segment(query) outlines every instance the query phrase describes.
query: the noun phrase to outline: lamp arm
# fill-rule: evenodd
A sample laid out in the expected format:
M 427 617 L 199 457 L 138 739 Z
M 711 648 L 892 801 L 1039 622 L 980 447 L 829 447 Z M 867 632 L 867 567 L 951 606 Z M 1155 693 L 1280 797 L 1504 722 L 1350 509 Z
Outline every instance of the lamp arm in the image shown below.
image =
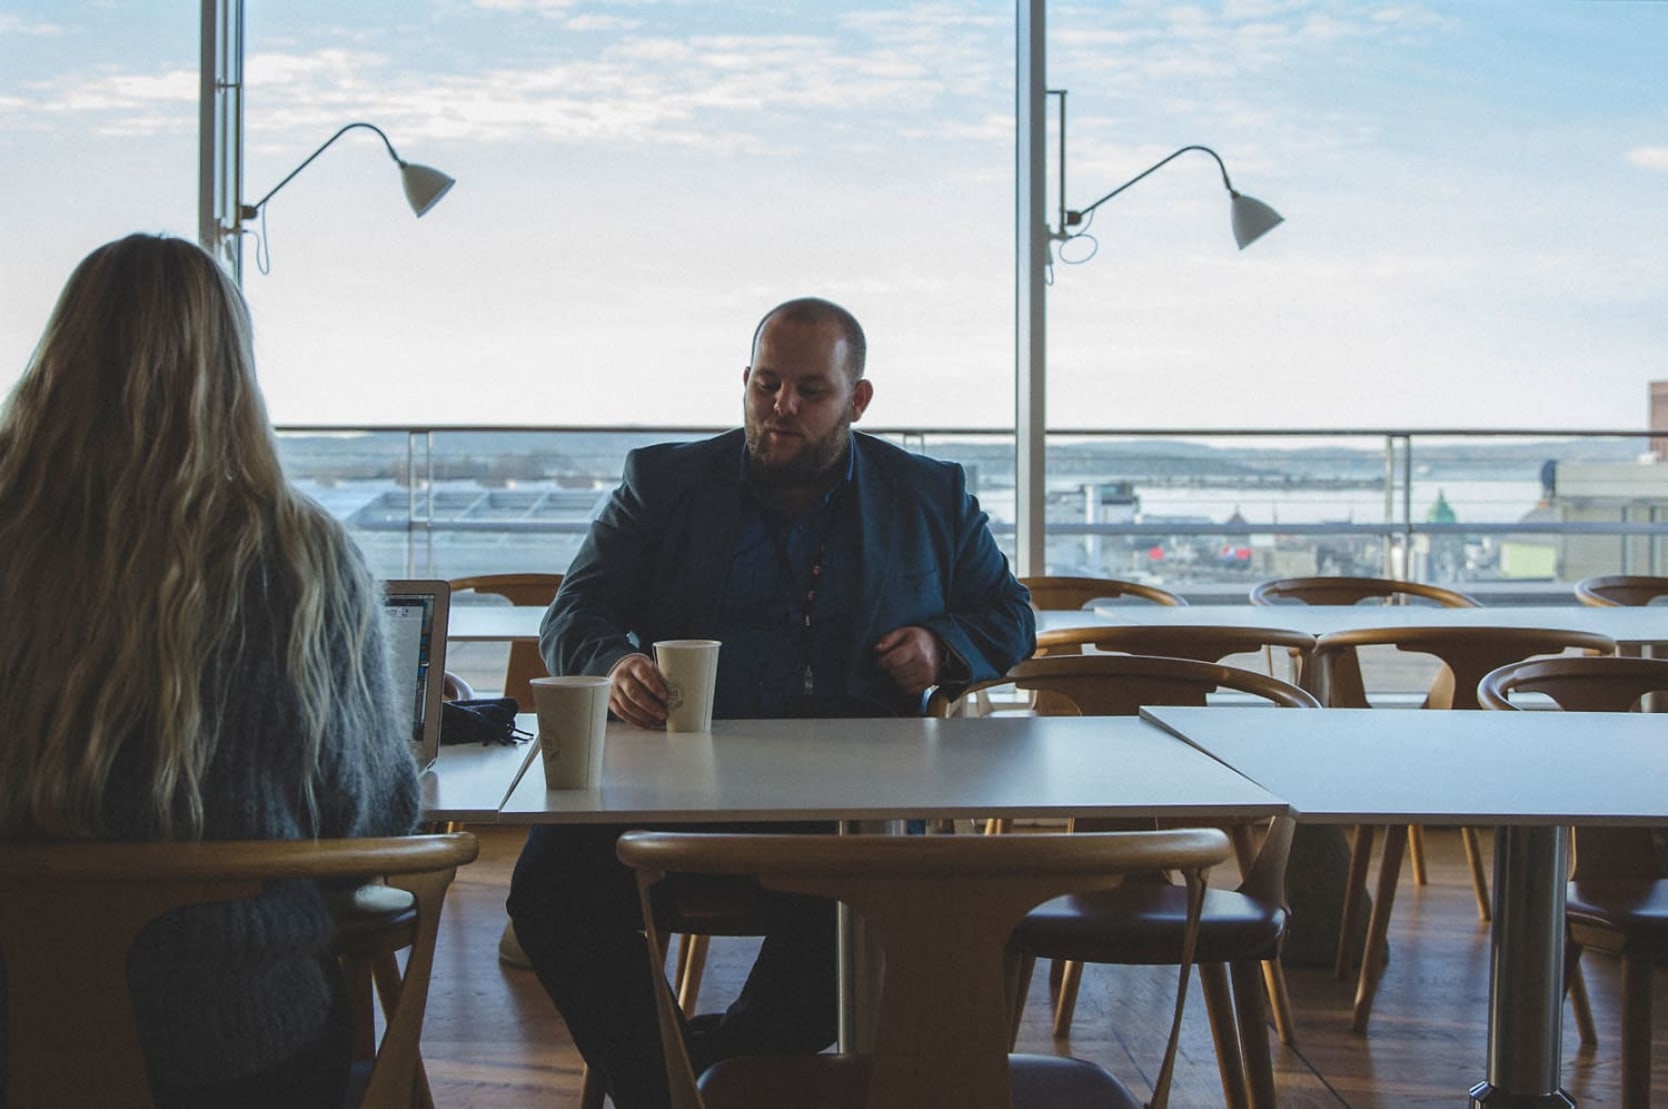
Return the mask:
M 357 128 L 366 128 L 375 132 L 382 140 L 395 163 L 403 167 L 405 163 L 400 159 L 387 136 L 379 127 L 367 122 L 354 122 L 343 127 L 327 140 L 253 205 L 240 205 L 240 219 L 248 219 L 254 217 L 267 202 L 335 142 L 350 130 Z
M 1071 226 L 1075 225 L 1101 205 L 1134 185 L 1184 153 L 1191 151 L 1200 151 L 1210 155 L 1218 165 L 1225 187 L 1232 196 L 1238 195 L 1232 187 L 1224 163 L 1214 150 L 1201 145 L 1189 145 L 1179 149 L 1131 179 L 1106 194 L 1084 209 L 1067 213 L 1066 225 Z

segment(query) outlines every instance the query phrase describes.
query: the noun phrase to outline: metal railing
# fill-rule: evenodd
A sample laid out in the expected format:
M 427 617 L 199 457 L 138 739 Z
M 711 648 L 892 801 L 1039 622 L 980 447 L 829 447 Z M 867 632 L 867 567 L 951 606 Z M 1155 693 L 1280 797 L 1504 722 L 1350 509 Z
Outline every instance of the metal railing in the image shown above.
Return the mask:
M 1531 592 L 1601 572 L 1668 573 L 1668 462 L 1655 461 L 1649 432 L 1551 429 L 1372 430 L 1062 429 L 1048 435 L 1047 546 L 1050 572 L 1145 578 L 1188 589 L 1226 589 L 1246 580 L 1315 572 L 1361 572 Z M 491 570 L 564 568 L 585 532 L 590 514 L 618 481 L 625 453 L 634 446 L 712 434 L 710 426 L 522 427 L 284 427 L 279 438 L 290 476 L 349 524 L 381 573 L 448 577 Z M 907 449 L 963 463 L 1000 542 L 1011 551 L 1014 538 L 1014 436 L 992 429 L 909 427 L 875 431 Z

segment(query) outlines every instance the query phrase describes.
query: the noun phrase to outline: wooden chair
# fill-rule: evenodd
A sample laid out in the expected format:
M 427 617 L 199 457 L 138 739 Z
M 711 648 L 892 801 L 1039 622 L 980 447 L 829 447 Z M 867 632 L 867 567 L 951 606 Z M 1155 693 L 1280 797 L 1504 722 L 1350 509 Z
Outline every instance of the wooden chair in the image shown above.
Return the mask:
M 1107 652 L 1171 657 L 1216 662 L 1233 655 L 1259 653 L 1266 655 L 1276 647 L 1290 652 L 1300 679 L 1302 668 L 1314 648 L 1314 635 L 1278 628 L 1252 628 L 1227 625 L 1130 625 L 1060 629 L 1038 632 L 1036 656 L 1083 653 L 1084 648 Z
M 1114 888 L 1127 873 L 1170 867 L 1186 873 L 1197 911 L 1204 871 L 1227 856 L 1229 843 L 1219 830 L 1002 837 L 749 835 L 629 833 L 619 840 L 619 857 L 638 870 L 651 961 L 661 986 L 657 993 L 673 1109 L 910 1109 L 939 1105 L 968 1109 L 1020 1107 L 1134 1107 L 1140 1104 L 1121 1083 L 1092 1063 L 1056 1057 L 1010 1056 L 1008 1004 L 1013 985 L 1005 952 L 1012 929 L 1030 907 L 1067 892 Z M 884 969 L 871 1050 L 860 1054 L 749 1057 L 722 1061 L 696 1080 L 684 1047 L 680 1019 L 655 957 L 657 931 L 651 888 L 667 872 L 752 876 L 769 889 L 840 899 L 860 914 L 881 950 Z M 1150 1105 L 1166 1104 L 1179 1023 L 1179 996 L 1176 1022 Z
M 1166 606 L 1185 606 L 1187 602 L 1181 596 L 1159 587 L 1137 582 L 1108 578 L 1057 576 L 1031 576 L 1018 579 L 1031 593 L 1031 605 L 1038 610 L 1076 610 L 1085 608 L 1095 601 L 1131 597 Z
M 149 1080 L 128 991 L 127 956 L 132 939 L 153 919 L 180 906 L 251 898 L 268 882 L 289 879 L 357 878 L 376 874 L 415 897 L 418 919 L 416 939 L 359 1105 L 382 1108 L 411 1105 L 421 1031 L 441 909 L 456 868 L 474 860 L 478 847 L 472 834 L 322 841 L 196 842 L 7 844 L 0 856 L 0 960 L 6 965 L 8 994 L 7 1097 L 11 1106 L 78 1105 L 150 1106 Z
M 1271 998 L 1281 1041 L 1295 1042 L 1288 992 L 1278 956 L 1287 918 L 1284 881 L 1293 829 L 1277 823 L 1258 849 L 1239 839 L 1242 882 L 1236 891 L 1208 891 L 1200 922 L 1197 953 L 1227 1104 L 1268 1105 L 1274 1099 L 1272 1064 L 1267 1045 L 1264 988 Z M 1177 926 L 1185 892 L 1167 883 L 1140 883 L 1109 893 L 1058 899 L 1027 915 L 1013 941 L 1024 957 L 1021 974 L 1028 981 L 1036 957 L 1050 958 L 1062 966 L 1054 1022 L 1056 1037 L 1069 1035 L 1084 961 L 1108 964 L 1161 964 L 1175 962 L 1182 945 Z M 1135 715 L 1143 705 L 1204 705 L 1209 694 L 1222 690 L 1251 694 L 1281 707 L 1320 708 L 1317 698 L 1296 686 L 1262 674 L 1200 660 L 1113 654 L 1048 657 L 1021 662 L 1001 681 L 1049 696 L 1038 700 L 1062 713 L 1085 715 Z M 948 715 L 953 705 L 937 693 L 929 704 L 929 715 Z
M 1650 1104 L 1652 966 L 1668 954 L 1668 876 L 1663 873 L 1653 834 L 1648 828 L 1578 827 L 1574 830 L 1574 868 L 1566 899 L 1567 938 L 1564 976 L 1584 1045 L 1598 1043 L 1581 975 L 1581 953 L 1586 946 L 1620 957 L 1622 976 L 1622 1080 L 1624 1109 L 1642 1109 Z M 1668 690 L 1668 660 L 1619 657 L 1568 657 L 1520 662 L 1490 672 L 1479 684 L 1478 697 L 1484 708 L 1512 710 L 1520 707 L 1511 697 L 1518 692 L 1540 693 L 1564 711 L 1591 712 L 1639 711 L 1643 697 Z
M 1435 657 L 1441 666 L 1422 707 L 1434 709 L 1478 709 L 1478 683 L 1493 669 L 1537 655 L 1554 655 L 1571 649 L 1614 655 L 1616 644 L 1606 636 L 1569 630 L 1477 626 L 1459 627 L 1417 627 L 1350 630 L 1319 636 L 1312 659 L 1313 689 L 1329 707 L 1372 707 L 1358 686 L 1358 653 L 1361 647 L 1384 646 Z M 1385 828 L 1383 855 L 1361 963 L 1353 1017 L 1354 1031 L 1366 1032 L 1386 943 L 1386 931 L 1409 835 L 1406 825 Z M 1352 952 L 1348 940 L 1357 926 L 1377 827 L 1363 824 L 1356 829 L 1343 910 L 1335 971 L 1340 980 L 1348 979 Z M 1480 920 L 1492 919 L 1477 829 L 1465 827 L 1462 831 Z M 1341 669 L 1347 678 L 1341 682 L 1334 680 Z
M 1650 604 L 1658 597 L 1668 596 L 1668 577 L 1633 575 L 1604 575 L 1586 578 L 1575 585 L 1575 595 L 1584 604 L 1596 607 L 1642 606 Z
M 1366 602 L 1401 605 L 1433 605 L 1439 607 L 1465 608 L 1482 607 L 1479 601 L 1467 594 L 1445 587 L 1418 582 L 1385 578 L 1350 576 L 1308 576 L 1267 581 L 1252 587 L 1248 598 L 1253 605 L 1305 604 L 1310 605 L 1354 605 Z M 1340 697 L 1365 704 L 1365 686 L 1356 657 L 1341 655 L 1333 660 L 1330 680 Z M 1427 880 L 1422 828 L 1411 831 L 1410 847 L 1415 885 L 1424 886 Z M 1474 878 L 1474 894 L 1486 915 L 1487 889 L 1481 879 Z M 1313 684 L 1301 676 L 1299 681 L 1310 689 Z
M 1312 576 L 1265 581 L 1253 587 L 1248 595 L 1253 605 L 1274 605 L 1290 603 L 1316 605 L 1354 605 L 1366 600 L 1374 600 L 1386 604 L 1433 604 L 1439 607 L 1481 607 L 1480 601 L 1460 591 L 1426 583 L 1374 577 Z
M 505 597 L 511 604 L 525 606 L 545 606 L 553 602 L 564 575 L 548 573 L 505 573 L 478 575 L 454 579 L 449 583 L 453 592 L 468 591 Z M 530 682 L 532 678 L 546 676 L 548 672 L 535 642 L 519 641 L 511 643 L 506 669 L 503 695 L 514 698 L 523 711 L 533 712 L 533 700 Z

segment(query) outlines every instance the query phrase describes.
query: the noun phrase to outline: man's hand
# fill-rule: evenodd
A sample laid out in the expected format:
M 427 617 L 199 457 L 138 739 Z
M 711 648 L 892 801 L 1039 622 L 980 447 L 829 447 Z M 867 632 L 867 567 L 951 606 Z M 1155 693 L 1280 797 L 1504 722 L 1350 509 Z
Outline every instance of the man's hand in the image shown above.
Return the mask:
M 668 691 L 659 669 L 651 658 L 642 654 L 630 654 L 621 659 L 609 673 L 612 680 L 609 703 L 610 711 L 621 720 L 640 727 L 658 729 L 664 726 Z
M 875 644 L 876 661 L 901 691 L 908 694 L 918 694 L 936 683 L 943 663 L 945 648 L 937 635 L 924 627 L 911 625 L 898 628 L 883 635 Z

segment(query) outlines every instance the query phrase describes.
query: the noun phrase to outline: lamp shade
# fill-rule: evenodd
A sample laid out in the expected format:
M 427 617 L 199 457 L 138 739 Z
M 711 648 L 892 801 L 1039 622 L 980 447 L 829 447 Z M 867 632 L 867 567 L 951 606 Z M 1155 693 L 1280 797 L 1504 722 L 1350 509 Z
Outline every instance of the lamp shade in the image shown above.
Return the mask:
M 453 177 L 426 165 L 401 162 L 400 168 L 405 195 L 416 216 L 421 217 L 439 201 L 455 183 Z M 1235 217 L 1236 235 L 1238 226 L 1237 213 Z M 1280 217 L 1275 216 L 1275 223 Z
M 1239 248 L 1243 249 L 1283 221 L 1283 217 L 1268 205 L 1254 198 L 1236 193 L 1232 193 L 1231 208 L 1231 220 L 1233 233 Z

